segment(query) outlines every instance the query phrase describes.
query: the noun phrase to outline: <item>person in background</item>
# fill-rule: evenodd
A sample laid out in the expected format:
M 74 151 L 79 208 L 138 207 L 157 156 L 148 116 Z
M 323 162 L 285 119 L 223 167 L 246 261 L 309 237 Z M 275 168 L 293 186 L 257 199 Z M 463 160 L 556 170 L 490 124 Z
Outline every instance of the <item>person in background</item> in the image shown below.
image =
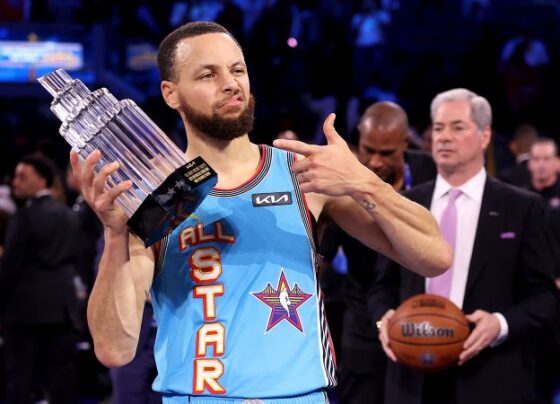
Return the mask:
M 551 403 L 556 389 L 560 383 L 560 371 L 557 365 L 560 360 L 560 290 L 560 240 L 560 183 L 558 171 L 559 160 L 558 155 L 558 147 L 555 140 L 548 138 L 537 138 L 533 143 L 530 150 L 530 157 L 528 161 L 528 167 L 531 177 L 530 184 L 527 188 L 541 195 L 547 207 L 547 225 L 553 244 L 554 275 L 557 291 L 556 320 L 550 325 L 541 331 L 537 354 L 537 375 L 536 379 L 537 385 L 536 393 L 538 398 L 537 404 Z
M 278 134 L 276 138 L 279 139 L 298 140 L 299 140 L 299 137 L 296 132 L 295 132 L 291 130 L 284 130 Z
M 433 145 L 433 155 L 438 171 L 436 180 L 413 188 L 405 194 L 408 198 L 430 208 L 445 237 L 454 248 L 453 265 L 442 275 L 428 279 L 405 270 L 387 260 L 370 290 L 369 297 L 372 318 L 379 320 L 380 337 L 383 348 L 390 359 L 386 380 L 386 402 L 414 404 L 513 404 L 530 403 L 535 381 L 535 332 L 553 319 L 555 307 L 555 289 L 552 277 L 552 256 L 550 240 L 547 236 L 544 205 L 537 195 L 503 183 L 488 176 L 484 167 L 484 155 L 491 138 L 492 109 L 486 99 L 466 89 L 459 88 L 440 93 L 433 100 L 431 106 Z M 447 297 L 464 311 L 473 328 L 458 359 L 458 366 L 432 374 L 421 374 L 398 363 L 388 338 L 387 326 L 400 302 L 420 293 L 429 293 Z
M 92 288 L 97 268 L 95 267 L 97 251 L 97 244 L 100 238 L 103 234 L 103 226 L 93 211 L 85 201 L 78 183 L 75 178 L 70 166 L 68 166 L 66 173 L 66 183 L 70 191 L 72 191 L 77 195 L 72 204 L 72 209 L 77 215 L 80 226 L 80 230 L 77 235 L 79 248 L 77 274 L 86 288 L 88 295 Z
M 31 393 L 37 380 L 46 391 L 46 397 L 51 404 L 77 403 L 76 378 L 73 366 L 76 330 L 80 327 L 73 281 L 76 268 L 76 235 L 79 230 L 77 219 L 71 210 L 53 198 L 51 189 L 55 176 L 54 165 L 44 157 L 26 156 L 17 164 L 13 181 L 13 192 L 16 198 L 26 200 L 25 205 L 17 211 L 11 220 L 6 238 L 5 252 L 0 263 L 0 311 L 4 332 L 7 399 L 8 403 L 33 403 Z
M 5 239 L 6 234 L 10 218 L 15 213 L 16 209 L 16 205 L 12 198 L 10 194 L 11 192 L 9 185 L 0 185 L 0 257 L 3 255 Z
M 339 373 L 338 402 L 350 404 L 368 404 L 383 403 L 386 358 L 381 348 L 376 329 L 367 312 L 367 293 L 375 276 L 375 267 L 378 255 L 376 251 L 365 246 L 358 240 L 347 234 L 337 226 L 333 224 L 327 227 L 320 250 L 326 262 L 331 263 L 341 245 L 348 262 L 343 294 L 345 306 L 340 346 L 337 356 L 340 362 Z M 430 155 L 420 152 L 407 149 L 409 141 L 408 133 L 409 127 L 407 114 L 400 106 L 392 102 L 384 101 L 372 104 L 365 111 L 358 125 L 359 141 L 357 154 L 359 161 L 397 191 L 407 190 L 415 185 L 434 179 L 436 175 L 435 165 Z M 322 277 L 327 277 L 330 268 L 326 267 Z
M 550 138 L 538 138 L 531 144 L 528 161 L 528 169 L 530 173 L 530 189 L 544 196 L 549 208 L 556 209 L 560 208 L 560 182 L 558 176 L 559 161 L 558 154 L 558 147 L 556 141 Z
M 524 187 L 528 186 L 531 180 L 529 171 L 527 166 L 530 156 L 530 150 L 533 143 L 538 137 L 538 132 L 534 126 L 527 124 L 523 124 L 518 127 L 515 132 L 513 138 L 509 143 L 509 148 L 511 153 L 515 159 L 515 164 L 504 169 L 498 174 L 498 178 L 503 181 L 513 185 Z
M 432 128 L 430 124 L 422 133 L 421 138 L 420 146 L 420 150 L 421 150 L 431 155 L 432 149 Z
M 537 193 L 543 197 L 547 207 L 547 223 L 553 240 L 554 264 L 556 283 L 560 289 L 560 182 L 558 170 L 559 163 L 558 152 L 558 147 L 555 140 L 548 138 L 538 138 L 532 145 L 530 151 L 530 156 L 528 162 L 528 169 L 530 173 L 530 185 L 526 187 L 532 191 Z

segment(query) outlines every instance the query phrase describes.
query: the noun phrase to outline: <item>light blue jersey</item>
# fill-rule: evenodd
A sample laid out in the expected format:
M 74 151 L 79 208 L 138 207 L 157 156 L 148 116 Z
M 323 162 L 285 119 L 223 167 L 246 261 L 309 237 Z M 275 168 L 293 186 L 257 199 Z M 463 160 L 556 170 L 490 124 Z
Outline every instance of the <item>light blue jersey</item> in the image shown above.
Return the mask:
M 295 155 L 267 146 L 261 146 L 261 162 L 255 176 L 240 187 L 233 190 L 214 189 L 194 213 L 161 243 L 157 257 L 156 276 L 152 291 L 153 303 L 159 327 L 155 347 L 158 375 L 153 388 L 168 395 L 195 395 L 237 398 L 267 398 L 295 396 L 335 385 L 335 363 L 316 272 L 316 260 L 310 212 L 306 208 L 304 197 L 290 169 Z

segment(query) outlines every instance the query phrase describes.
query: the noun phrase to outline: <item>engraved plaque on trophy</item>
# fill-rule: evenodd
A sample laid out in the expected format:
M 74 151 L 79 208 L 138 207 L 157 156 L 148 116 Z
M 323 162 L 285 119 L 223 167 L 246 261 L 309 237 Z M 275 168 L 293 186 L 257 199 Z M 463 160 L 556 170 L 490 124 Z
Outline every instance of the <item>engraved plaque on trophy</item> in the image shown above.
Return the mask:
M 122 181 L 131 180 L 134 185 L 115 200 L 129 218 L 127 223 L 131 231 L 140 237 L 146 246 L 150 246 L 168 234 L 193 212 L 217 183 L 217 174 L 200 156 L 188 162 L 185 155 L 133 101 L 126 99 L 118 101 L 107 89 L 102 88 L 92 92 L 79 80 L 72 79 L 62 68 L 39 78 L 39 82 L 54 98 L 51 104 L 51 110 L 62 122 L 59 132 L 84 161 L 93 150 L 99 149 L 102 156 L 94 171 L 98 173 L 103 166 L 117 160 L 121 166 L 107 178 L 107 187 L 111 187 Z

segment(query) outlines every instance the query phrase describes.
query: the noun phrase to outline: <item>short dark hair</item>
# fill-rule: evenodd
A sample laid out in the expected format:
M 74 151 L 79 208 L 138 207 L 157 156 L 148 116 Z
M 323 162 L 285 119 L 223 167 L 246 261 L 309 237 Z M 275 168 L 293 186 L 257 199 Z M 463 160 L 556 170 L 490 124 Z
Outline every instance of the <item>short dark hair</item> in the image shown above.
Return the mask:
M 53 185 L 56 173 L 56 169 L 53 162 L 49 159 L 45 157 L 36 155 L 27 155 L 20 160 L 19 163 L 28 165 L 33 167 L 37 174 L 45 179 L 47 188 L 49 188 Z
M 175 61 L 177 44 L 184 39 L 214 33 L 223 33 L 228 35 L 240 46 L 238 42 L 228 30 L 221 25 L 214 22 L 204 22 L 198 21 L 185 24 L 176 29 L 164 38 L 159 47 L 157 57 L 158 68 L 161 80 L 172 81 L 176 79 Z
M 381 101 L 372 104 L 365 110 L 360 120 L 359 125 L 368 119 L 373 118 L 376 125 L 388 128 L 393 128 L 398 127 L 404 129 L 404 136 L 408 134 L 409 123 L 407 114 L 401 106 L 391 101 Z

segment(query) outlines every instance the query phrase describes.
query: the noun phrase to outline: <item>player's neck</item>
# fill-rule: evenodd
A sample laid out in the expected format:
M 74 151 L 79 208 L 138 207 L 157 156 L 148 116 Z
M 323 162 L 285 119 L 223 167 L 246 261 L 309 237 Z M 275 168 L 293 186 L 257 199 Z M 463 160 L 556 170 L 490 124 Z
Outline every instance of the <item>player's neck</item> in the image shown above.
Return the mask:
M 234 188 L 243 183 L 253 176 L 258 166 L 260 159 L 260 154 L 258 146 L 251 143 L 247 135 L 235 139 L 230 141 L 224 141 L 191 134 L 188 136 L 187 159 L 190 160 L 200 155 L 218 174 L 218 182 L 217 187 L 227 189 Z

